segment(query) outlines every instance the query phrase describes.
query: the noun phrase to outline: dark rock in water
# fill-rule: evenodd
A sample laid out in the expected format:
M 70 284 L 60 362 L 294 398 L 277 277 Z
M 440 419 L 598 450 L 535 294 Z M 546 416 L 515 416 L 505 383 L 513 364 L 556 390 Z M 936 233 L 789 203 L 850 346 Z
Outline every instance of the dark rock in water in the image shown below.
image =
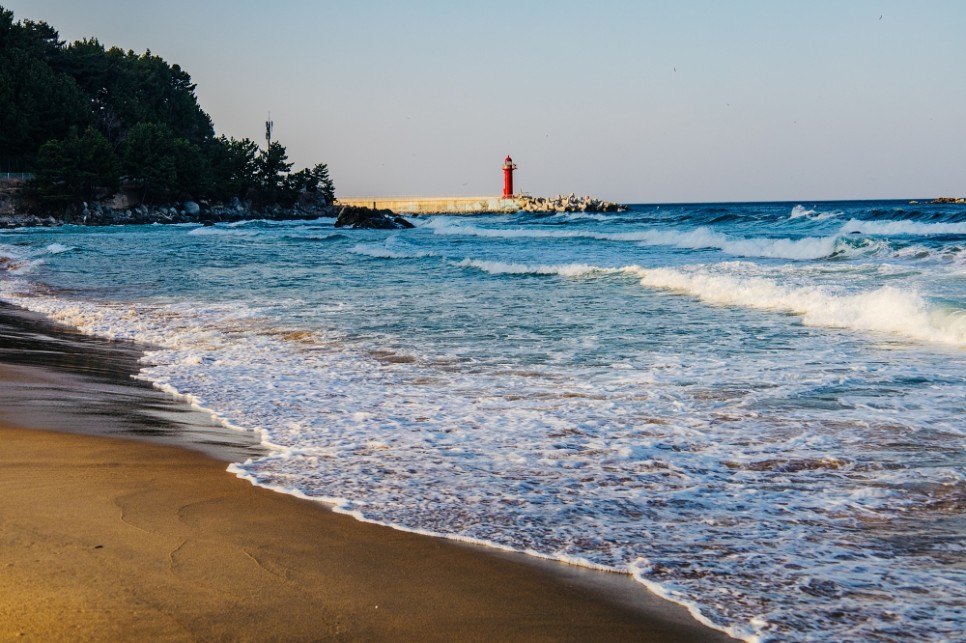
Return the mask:
M 385 209 L 379 210 L 354 206 L 346 206 L 341 208 L 334 226 L 335 228 L 349 227 L 355 229 L 402 229 L 415 227 L 412 223 L 401 217 L 394 214 L 391 210 Z

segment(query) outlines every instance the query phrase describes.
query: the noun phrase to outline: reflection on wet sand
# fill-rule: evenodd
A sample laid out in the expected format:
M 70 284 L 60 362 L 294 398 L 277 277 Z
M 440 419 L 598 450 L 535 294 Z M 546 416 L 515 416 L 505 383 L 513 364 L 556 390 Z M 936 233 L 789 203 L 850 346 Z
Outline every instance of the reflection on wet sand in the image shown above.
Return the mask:
M 135 438 L 190 447 L 226 461 L 244 460 L 264 453 L 255 434 L 228 429 L 213 421 L 208 415 L 134 377 L 138 372 L 142 349 L 135 344 L 91 337 L 49 321 L 38 315 L 0 301 L 0 421 L 17 426 L 42 426 L 67 432 Z

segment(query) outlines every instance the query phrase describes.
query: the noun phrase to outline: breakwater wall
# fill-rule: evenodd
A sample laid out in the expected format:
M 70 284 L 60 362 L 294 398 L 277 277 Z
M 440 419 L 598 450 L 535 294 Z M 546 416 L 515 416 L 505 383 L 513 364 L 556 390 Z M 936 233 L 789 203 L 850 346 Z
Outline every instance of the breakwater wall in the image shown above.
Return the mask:
M 352 197 L 348 198 L 338 197 L 336 205 L 341 205 L 391 210 L 396 213 L 433 214 L 460 214 L 505 213 L 516 212 L 524 208 L 524 197 L 503 198 L 499 197 Z
M 626 205 L 608 202 L 586 196 L 580 197 L 569 195 L 550 198 L 521 195 L 507 198 L 499 197 L 365 197 L 337 198 L 337 205 L 352 206 L 376 209 L 387 209 L 396 213 L 425 214 L 458 214 L 511 213 L 520 211 L 539 212 L 609 212 L 626 210 Z

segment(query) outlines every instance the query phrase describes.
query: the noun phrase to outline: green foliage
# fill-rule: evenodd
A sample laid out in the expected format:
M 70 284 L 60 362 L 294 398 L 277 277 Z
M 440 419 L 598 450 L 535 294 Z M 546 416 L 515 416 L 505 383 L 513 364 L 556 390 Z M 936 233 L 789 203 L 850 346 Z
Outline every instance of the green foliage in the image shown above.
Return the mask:
M 210 118 L 201 110 L 194 92 L 196 87 L 188 74 L 177 65 L 169 65 L 161 58 L 147 51 L 141 55 L 115 47 L 106 50 L 95 38 L 76 42 L 67 47 L 64 65 L 90 98 L 93 115 L 102 129 L 109 130 L 114 140 L 122 139 L 128 129 L 141 122 L 164 123 L 178 136 L 197 144 L 205 142 L 214 135 Z
M 135 125 L 146 122 L 164 124 L 178 136 L 198 145 L 213 138 L 213 127 L 209 116 L 200 108 L 190 76 L 177 65 L 170 65 L 149 51 L 140 55 L 114 47 L 107 50 L 95 39 L 82 40 L 66 46 L 55 29 L 45 23 L 26 20 L 15 23 L 13 13 L 0 7 L 0 151 L 0 163 L 31 162 L 44 141 L 64 138 L 71 127 L 96 126 L 117 149 Z
M 130 130 L 123 148 L 122 169 L 126 177 L 142 190 L 142 201 L 157 200 L 180 196 L 191 196 L 199 193 L 206 188 L 207 168 L 204 157 L 198 147 L 186 139 L 177 137 L 168 126 L 151 123 L 139 123 Z
M 28 164 L 45 141 L 66 136 L 71 127 L 84 127 L 91 122 L 89 108 L 84 93 L 72 78 L 55 67 L 61 56 L 60 42 L 56 31 L 45 23 L 26 22 L 13 24 L 13 14 L 0 7 L 0 156 L 0 167 Z
M 177 65 L 171 65 L 148 50 L 141 54 L 114 47 L 106 48 L 93 37 L 65 45 L 54 28 L 44 22 L 14 21 L 14 14 L 0 6 L 0 170 L 35 170 L 34 192 L 48 204 L 95 199 L 101 192 L 118 188 L 119 176 L 139 187 L 143 201 L 185 197 L 227 200 L 233 197 L 252 199 L 259 204 L 294 204 L 302 192 L 321 193 L 331 203 L 335 191 L 325 163 L 292 174 L 285 147 L 274 142 L 262 153 L 253 141 L 215 138 L 211 119 L 199 106 L 191 76 Z
M 277 142 L 272 142 L 266 152 L 259 156 L 256 162 L 256 170 L 261 189 L 271 191 L 279 189 L 283 181 L 283 175 L 287 174 L 291 168 L 292 164 L 288 162 L 287 152 L 286 148 Z
M 288 177 L 288 173 L 292 165 L 288 160 L 286 148 L 277 142 L 272 142 L 268 149 L 257 157 L 255 166 L 258 189 L 255 196 L 257 202 L 264 204 L 279 202 L 288 205 L 294 202 L 296 188 Z
M 222 136 L 205 147 L 205 159 L 209 174 L 208 194 L 217 199 L 226 200 L 232 197 L 246 198 L 256 184 L 258 146 L 249 139 L 238 140 L 226 138 Z
M 327 164 L 318 164 L 310 169 L 305 169 L 293 174 L 288 175 L 287 180 L 288 191 L 296 195 L 301 192 L 321 194 L 327 203 L 332 203 L 335 199 L 333 182 L 329 176 Z
M 147 200 L 149 196 L 165 196 L 176 183 L 177 175 L 174 154 L 174 137 L 168 128 L 151 123 L 139 123 L 132 128 L 128 134 L 123 150 L 122 167 L 124 174 L 140 188 L 142 201 Z
M 118 161 L 110 144 L 102 134 L 92 127 L 88 127 L 81 135 L 75 127 L 64 140 L 53 139 L 43 144 L 37 154 L 35 177 L 31 184 L 32 190 L 44 201 L 54 205 L 99 198 L 102 194 L 111 194 L 117 190 L 119 182 Z
M 173 143 L 172 152 L 176 170 L 176 182 L 171 191 L 173 193 L 197 197 L 206 194 L 208 183 L 208 167 L 201 151 L 197 145 L 183 138 L 176 138 Z
M 307 189 L 312 192 L 320 192 L 329 204 L 333 203 L 335 196 L 334 184 L 329 175 L 327 164 L 318 164 L 310 170 L 311 182 Z

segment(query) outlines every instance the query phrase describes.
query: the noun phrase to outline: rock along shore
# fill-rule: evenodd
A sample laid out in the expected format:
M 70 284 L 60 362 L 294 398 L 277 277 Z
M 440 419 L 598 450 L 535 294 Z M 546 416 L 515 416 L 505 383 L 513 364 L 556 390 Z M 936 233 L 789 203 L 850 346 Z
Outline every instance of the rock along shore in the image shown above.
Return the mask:
M 154 205 L 139 204 L 132 207 L 115 207 L 109 203 L 101 202 L 80 203 L 38 214 L 9 206 L 0 209 L 0 229 L 43 226 L 54 226 L 68 224 L 97 226 L 158 223 L 163 224 L 194 223 L 209 224 L 257 219 L 312 219 L 338 216 L 339 210 L 319 198 L 302 199 L 292 207 L 284 207 L 277 205 L 255 206 L 251 203 L 233 199 L 227 203 L 216 203 L 188 201 Z
M 320 218 L 336 218 L 335 227 L 361 229 L 402 229 L 415 227 L 412 223 L 388 210 L 318 204 L 313 205 L 301 204 L 291 207 L 272 206 L 267 208 L 253 208 L 234 199 L 232 203 L 211 205 L 189 201 L 180 204 L 151 206 L 141 205 L 125 209 L 118 209 L 96 204 L 84 204 L 68 209 L 63 216 L 26 214 L 0 214 L 0 229 L 11 229 L 29 227 L 52 227 L 66 224 L 100 226 L 139 224 L 164 224 L 197 223 L 208 225 L 224 222 L 234 222 L 248 220 L 314 220 Z

